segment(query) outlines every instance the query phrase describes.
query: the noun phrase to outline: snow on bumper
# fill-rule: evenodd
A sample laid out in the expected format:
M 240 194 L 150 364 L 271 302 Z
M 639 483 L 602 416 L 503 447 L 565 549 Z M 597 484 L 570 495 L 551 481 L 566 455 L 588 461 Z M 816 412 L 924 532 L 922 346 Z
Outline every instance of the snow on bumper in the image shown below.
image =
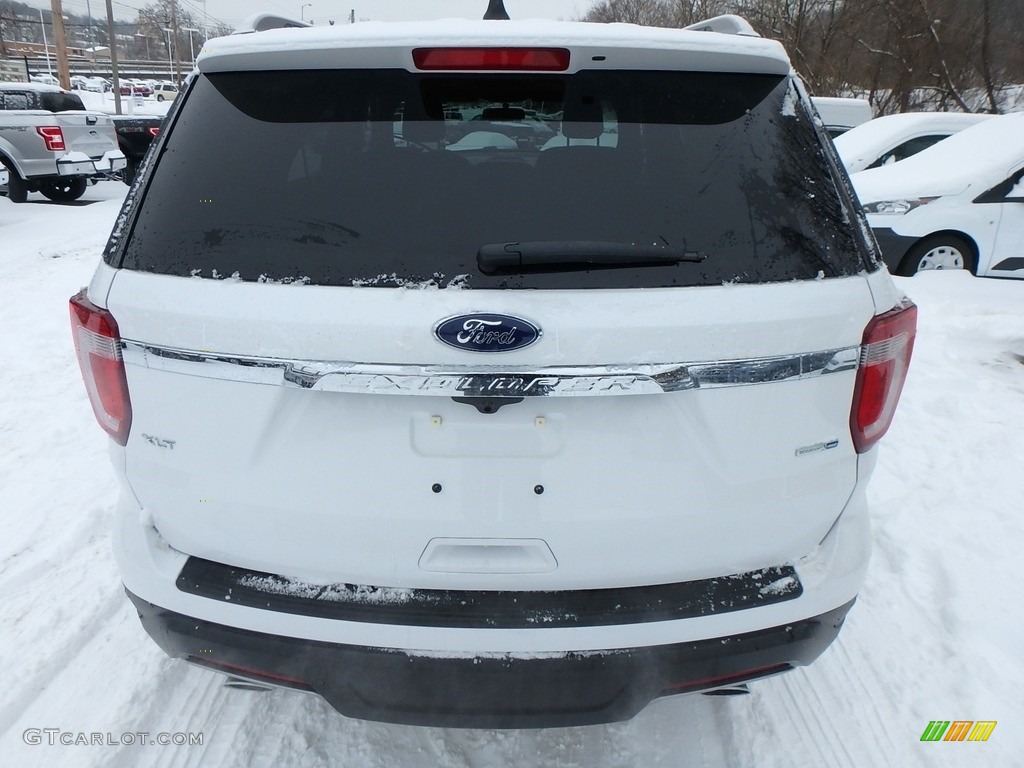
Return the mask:
M 108 174 L 124 169 L 127 164 L 126 156 L 119 150 L 112 150 L 105 152 L 100 158 L 92 158 L 81 152 L 69 152 L 57 159 L 58 173 L 62 176 L 95 176 Z

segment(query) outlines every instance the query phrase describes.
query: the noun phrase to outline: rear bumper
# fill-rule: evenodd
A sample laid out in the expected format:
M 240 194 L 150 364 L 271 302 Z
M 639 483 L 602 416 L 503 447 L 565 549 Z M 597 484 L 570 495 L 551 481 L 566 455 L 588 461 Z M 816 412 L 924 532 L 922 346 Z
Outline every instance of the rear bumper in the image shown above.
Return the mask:
M 312 591 L 237 567 L 200 562 L 170 545 L 124 483 L 112 542 L 120 573 L 148 632 L 168 654 L 232 675 L 316 692 L 347 716 L 392 722 L 471 727 L 548 727 L 627 720 L 658 696 L 717 688 L 812 662 L 834 639 L 862 583 L 869 556 L 870 532 L 863 488 L 876 452 L 860 456 L 862 480 L 826 537 L 807 554 L 764 570 L 793 569 L 800 592 L 785 590 L 766 600 L 755 583 L 759 572 L 703 580 L 697 592 L 689 582 L 625 588 L 613 581 L 589 595 L 580 584 L 531 588 L 556 591 L 536 596 L 520 576 L 507 577 L 508 595 L 480 594 L 478 600 L 434 603 L 434 591 L 412 589 L 413 596 L 399 601 L 354 599 L 390 596 L 339 589 Z M 115 467 L 123 473 L 125 451 L 111 443 Z M 769 595 L 785 584 L 773 578 Z M 552 599 L 565 616 L 551 613 Z M 468 582 L 462 589 L 487 590 Z M 705 597 L 716 607 L 704 608 Z
M 127 159 L 121 150 L 111 150 L 106 152 L 100 158 L 92 158 L 80 152 L 71 152 L 57 159 L 57 168 L 59 176 L 101 176 L 122 170 L 126 167 Z
M 836 637 L 852 602 L 813 618 L 743 634 L 649 647 L 543 654 L 523 658 L 497 654 L 445 656 L 285 637 L 199 620 L 151 604 L 128 591 L 146 630 L 167 654 L 238 677 L 315 692 L 346 716 L 386 722 L 449 727 L 490 728 L 564 727 L 628 720 L 659 696 L 706 690 L 773 674 L 814 661 Z

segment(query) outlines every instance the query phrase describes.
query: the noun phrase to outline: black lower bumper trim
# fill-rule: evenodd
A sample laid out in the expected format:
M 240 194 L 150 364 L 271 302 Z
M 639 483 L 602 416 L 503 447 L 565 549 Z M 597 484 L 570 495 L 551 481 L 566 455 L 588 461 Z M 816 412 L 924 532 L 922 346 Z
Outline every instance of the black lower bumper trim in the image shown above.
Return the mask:
M 327 619 L 398 625 L 474 628 L 542 628 L 600 626 L 673 620 L 730 612 L 795 599 L 803 593 L 796 570 L 789 564 L 756 571 L 694 581 L 626 588 L 549 591 L 507 591 L 398 589 L 340 583 L 320 585 L 190 557 L 175 582 L 180 591 L 231 604 Z
M 568 652 L 557 657 L 521 658 L 503 657 L 442 658 L 401 651 L 282 637 L 199 620 L 155 606 L 128 592 L 146 630 L 167 654 L 244 678 L 315 691 L 345 716 L 392 723 L 469 728 L 522 728 L 574 726 L 628 720 L 658 696 L 717 688 L 811 663 L 834 640 L 853 601 L 823 615 L 777 627 L 739 635 L 670 645 L 603 651 Z

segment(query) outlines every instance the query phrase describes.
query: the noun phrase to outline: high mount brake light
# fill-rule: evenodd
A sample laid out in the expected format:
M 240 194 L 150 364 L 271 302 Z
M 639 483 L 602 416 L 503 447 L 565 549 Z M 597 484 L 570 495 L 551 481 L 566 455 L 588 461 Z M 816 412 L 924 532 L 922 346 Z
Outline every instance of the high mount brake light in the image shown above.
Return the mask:
M 112 438 L 122 446 L 127 443 L 132 417 L 131 407 L 117 324 L 111 313 L 92 304 L 87 297 L 88 292 L 84 289 L 70 299 L 70 314 L 75 347 L 87 393 L 99 424 Z
M 865 329 L 850 418 L 851 433 L 857 453 L 864 453 L 880 440 L 890 426 L 907 374 L 916 335 L 917 319 L 917 307 L 906 298 L 902 303 L 893 309 L 873 318 Z
M 57 126 L 37 126 L 36 131 L 44 140 L 46 149 L 50 151 L 64 151 L 66 147 L 61 127 Z
M 417 48 L 412 51 L 414 65 L 420 70 L 531 71 L 564 71 L 568 69 L 570 58 L 570 50 L 562 48 Z

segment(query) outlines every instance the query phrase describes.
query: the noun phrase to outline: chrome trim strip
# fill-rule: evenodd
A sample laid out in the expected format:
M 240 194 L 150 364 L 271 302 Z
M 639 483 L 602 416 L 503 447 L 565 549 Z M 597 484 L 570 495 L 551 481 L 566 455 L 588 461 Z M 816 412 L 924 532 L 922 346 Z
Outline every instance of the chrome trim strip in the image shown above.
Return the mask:
M 124 363 L 151 369 L 215 379 L 345 393 L 481 397 L 588 396 L 653 394 L 797 380 L 857 369 L 861 353 L 860 346 L 785 356 L 711 362 L 526 368 L 522 367 L 405 365 L 299 360 L 246 356 L 164 347 L 131 340 L 122 340 Z

